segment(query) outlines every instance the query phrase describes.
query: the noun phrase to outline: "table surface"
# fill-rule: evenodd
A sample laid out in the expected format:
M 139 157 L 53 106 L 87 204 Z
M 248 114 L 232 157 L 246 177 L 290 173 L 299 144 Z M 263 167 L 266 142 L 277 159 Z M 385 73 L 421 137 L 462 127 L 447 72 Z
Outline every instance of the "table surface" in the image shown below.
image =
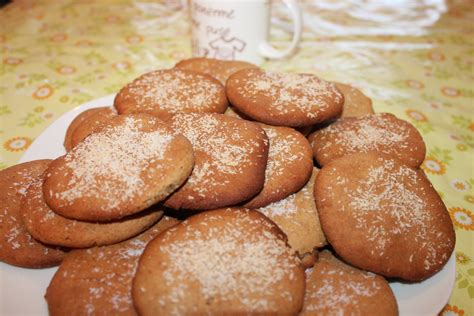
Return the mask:
M 455 225 L 457 240 L 455 252 L 457 268 L 455 288 L 444 313 L 452 315 L 468 315 L 474 312 L 474 250 L 473 243 L 474 129 L 473 111 L 474 105 L 474 3 L 470 1 L 372 1 L 315 0 L 303 1 L 305 26 L 302 41 L 296 54 L 288 59 L 265 62 L 261 67 L 271 70 L 314 73 L 323 78 L 352 84 L 371 97 L 377 112 L 391 112 L 416 126 L 427 144 L 427 155 L 422 167 L 444 200 Z M 191 49 L 186 1 L 126 1 L 63 0 L 59 1 L 15 1 L 0 10 L 0 169 L 16 164 L 25 150 L 44 129 L 64 113 L 87 101 L 117 92 L 124 85 L 142 73 L 155 69 L 172 67 L 178 60 L 190 57 Z M 283 7 L 277 3 L 273 9 L 271 37 L 274 45 L 284 47 L 291 41 L 291 23 Z

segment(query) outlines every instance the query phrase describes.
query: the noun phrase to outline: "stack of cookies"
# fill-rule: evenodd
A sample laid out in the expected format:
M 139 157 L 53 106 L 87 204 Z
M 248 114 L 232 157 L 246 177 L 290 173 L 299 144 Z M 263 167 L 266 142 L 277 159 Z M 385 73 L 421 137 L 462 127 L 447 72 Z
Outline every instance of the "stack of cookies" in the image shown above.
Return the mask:
M 387 113 L 374 113 L 371 100 L 356 88 L 340 83 L 328 82 L 314 75 L 269 72 L 245 62 L 195 58 L 179 62 L 174 68 L 147 73 L 129 83 L 117 93 L 113 106 L 84 111 L 69 125 L 64 142 L 66 154 L 56 159 L 27 162 L 1 171 L 0 196 L 4 210 L 0 215 L 0 260 L 21 267 L 38 268 L 60 265 L 45 294 L 51 315 L 76 314 L 178 315 L 195 314 L 398 314 L 397 304 L 386 278 L 417 282 L 432 276 L 446 264 L 454 248 L 455 238 L 453 227 L 443 202 L 420 168 L 426 150 L 422 137 L 412 125 Z

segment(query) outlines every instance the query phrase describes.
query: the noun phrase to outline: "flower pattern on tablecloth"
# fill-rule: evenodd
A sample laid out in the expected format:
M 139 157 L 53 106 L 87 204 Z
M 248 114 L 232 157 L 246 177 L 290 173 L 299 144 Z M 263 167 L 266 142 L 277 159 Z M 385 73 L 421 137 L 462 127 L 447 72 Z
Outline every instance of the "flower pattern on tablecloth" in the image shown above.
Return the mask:
M 31 138 L 25 137 L 13 137 L 5 142 L 3 146 L 5 150 L 9 151 L 10 152 L 22 152 L 27 149 L 32 142 Z
M 448 304 L 443 310 L 440 314 L 440 316 L 463 316 L 465 315 L 464 310 L 461 309 L 454 305 L 453 306 Z
M 459 207 L 452 207 L 448 209 L 452 220 L 455 226 L 465 230 L 474 230 L 474 215 L 470 210 Z
M 444 163 L 437 159 L 431 156 L 427 156 L 424 161 L 421 167 L 428 173 L 431 174 L 443 175 L 446 171 L 446 167 Z

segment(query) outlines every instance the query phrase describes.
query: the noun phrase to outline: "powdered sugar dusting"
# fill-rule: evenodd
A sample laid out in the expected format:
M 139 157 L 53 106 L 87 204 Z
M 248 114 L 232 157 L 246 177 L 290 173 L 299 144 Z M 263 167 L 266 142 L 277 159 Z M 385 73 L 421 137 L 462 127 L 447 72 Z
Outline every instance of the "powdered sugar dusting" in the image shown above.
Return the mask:
M 425 188 L 425 179 L 414 169 L 393 160 L 379 157 L 376 164 L 370 167 L 356 179 L 340 176 L 336 179 L 337 185 L 342 187 L 349 183 L 354 183 L 353 188 L 349 189 L 347 187 L 342 189 L 347 198 L 349 210 L 342 208 L 342 212 L 351 211 L 356 222 L 354 229 L 364 233 L 366 241 L 370 248 L 370 256 L 388 258 L 392 255 L 394 244 L 408 237 L 410 241 L 418 245 L 416 251 L 407 251 L 403 258 L 407 265 L 411 265 L 413 261 L 422 262 L 425 270 L 429 270 L 433 267 L 447 260 L 446 250 L 450 248 L 451 239 L 443 232 L 436 231 L 437 219 L 432 211 L 440 206 L 431 201 Z M 339 188 L 334 190 L 339 192 Z
M 21 245 L 19 241 L 16 239 L 20 236 L 21 232 L 20 228 L 18 226 L 14 226 L 6 233 L 4 238 L 5 238 L 8 244 L 10 244 L 12 249 L 17 249 L 21 247 Z
M 270 146 L 269 147 L 269 154 L 265 177 L 266 177 L 266 182 L 270 177 L 275 176 L 277 177 L 283 175 L 288 168 L 288 164 L 303 160 L 305 157 L 304 151 L 298 150 L 300 146 L 300 143 L 296 136 L 291 134 L 286 134 L 278 132 L 277 128 L 268 126 L 262 126 L 269 139 Z
M 376 248 L 380 256 L 384 253 L 387 241 L 394 235 L 405 234 L 414 227 L 417 227 L 420 232 L 426 231 L 430 218 L 430 214 L 426 211 L 427 205 L 423 199 L 411 188 L 407 186 L 407 182 L 415 185 L 418 181 L 418 174 L 411 168 L 402 166 L 396 167 L 394 160 L 385 160 L 383 165 L 369 169 L 367 177 L 359 182 L 359 185 L 354 192 L 349 193 L 349 197 L 353 200 L 350 204 L 359 214 L 364 214 L 368 212 L 377 212 L 381 214 L 368 223 L 365 216 L 358 216 L 357 228 L 364 229 L 369 233 L 368 240 L 375 242 Z M 381 213 L 393 219 L 387 221 L 397 223 L 391 229 L 387 230 L 389 226 L 384 224 L 388 219 L 382 219 Z
M 291 195 L 286 198 L 276 202 L 270 204 L 264 207 L 256 209 L 271 219 L 277 217 L 292 218 L 301 208 L 303 206 L 305 207 L 304 211 L 307 211 L 305 202 L 308 201 L 314 206 L 313 189 L 314 175 L 303 188 L 299 191 Z
M 258 211 L 270 218 L 277 216 L 283 216 L 287 217 L 291 215 L 296 213 L 298 209 L 296 203 L 296 198 L 297 192 L 288 197 L 279 201 L 270 204 L 264 207 L 258 209 Z
M 307 274 L 307 289 L 305 293 L 305 301 L 303 313 L 313 312 L 326 313 L 333 315 L 344 315 L 350 310 L 354 312 L 350 307 L 358 306 L 361 298 L 370 298 L 376 296 L 382 289 L 380 282 L 374 274 L 369 273 L 347 266 L 326 261 L 322 261 L 316 265 L 312 271 Z
M 47 167 L 50 161 L 33 161 L 5 169 L 0 172 L 0 176 L 3 180 L 0 189 L 1 198 L 2 203 L 0 213 L 0 232 L 3 236 L 0 246 L 0 251 L 6 256 L 12 252 L 16 252 L 13 262 L 19 263 L 24 262 L 24 258 L 28 258 L 27 263 L 21 263 L 27 265 L 25 266 L 48 264 L 49 258 L 51 262 L 60 260 L 63 253 L 55 247 L 45 245 L 36 241 L 28 232 L 20 216 L 21 206 L 20 200 L 26 196 L 30 186 L 36 183 L 42 184 L 41 175 Z
M 73 251 L 71 255 L 57 272 L 61 277 L 58 283 L 61 287 L 61 291 L 78 291 L 74 299 L 80 302 L 84 310 L 76 310 L 75 313 L 92 313 L 99 312 L 103 314 L 130 313 L 135 314 L 131 295 L 132 281 L 137 268 L 139 259 L 149 241 L 157 235 L 164 229 L 176 223 L 165 217 L 157 224 L 149 230 L 134 238 L 114 245 L 97 247 Z M 55 282 L 51 286 L 56 287 Z
M 216 297 L 226 300 L 237 300 L 244 304 L 249 311 L 272 310 L 273 299 L 286 294 L 274 291 L 275 286 L 284 280 L 294 280 L 293 272 L 297 267 L 299 263 L 285 242 L 269 231 L 269 223 L 262 219 L 251 218 L 242 212 L 238 216 L 224 221 L 217 216 L 209 214 L 199 223 L 208 229 L 200 229 L 194 225 L 188 225 L 183 221 L 180 233 L 184 237 L 169 243 L 165 241 L 175 233 L 170 230 L 158 250 L 165 256 L 167 264 L 162 272 L 165 280 L 164 289 L 168 295 L 162 297 L 162 304 L 169 304 L 185 300 L 187 291 L 184 284 L 194 281 L 198 282 L 203 299 L 210 300 Z M 175 312 L 179 314 L 184 312 L 178 303 Z M 216 226 L 208 228 L 216 219 L 220 223 Z M 286 300 L 292 300 L 292 295 Z
M 144 182 L 140 173 L 151 163 L 163 159 L 165 153 L 174 136 L 170 133 L 163 130 L 157 130 L 150 132 L 141 131 L 141 121 L 128 116 L 122 125 L 109 127 L 98 133 L 92 134 L 65 156 L 66 165 L 71 175 L 67 189 L 61 192 L 54 192 L 55 197 L 59 198 L 68 203 L 83 197 L 95 197 L 103 199 L 109 202 L 101 208 L 107 210 L 116 207 L 121 203 L 130 200 L 144 188 Z
M 239 93 L 248 98 L 252 99 L 252 102 L 257 103 L 256 96 L 262 95 L 271 99 L 271 104 L 272 110 L 280 114 L 287 114 L 293 112 L 300 112 L 305 114 L 309 118 L 317 118 L 320 110 L 330 108 L 330 102 L 341 102 L 343 97 L 333 84 L 310 74 L 298 74 L 271 72 L 249 72 L 247 79 L 243 81 L 243 85 L 237 88 Z
M 229 120 L 234 120 L 223 115 L 211 114 L 190 114 L 180 114 L 174 116 L 171 124 L 175 130 L 183 134 L 191 143 L 196 154 L 196 163 L 192 173 L 186 185 L 192 185 L 203 195 L 214 187 L 228 184 L 213 181 L 213 177 L 221 177 L 232 176 L 241 174 L 250 166 L 256 163 L 252 157 L 261 154 L 262 148 L 258 136 L 249 138 L 242 135 L 242 131 L 247 129 L 246 125 L 242 124 L 237 125 L 229 122 Z
M 36 179 L 36 175 L 34 175 L 26 170 L 19 170 L 17 173 L 18 178 L 22 180 L 21 181 L 15 182 L 13 183 L 13 187 L 17 192 L 19 194 L 24 197 L 30 184 Z
M 35 214 L 39 213 L 43 213 L 43 216 L 39 219 L 39 223 L 45 223 L 51 220 L 54 220 L 57 216 L 45 203 L 43 197 L 42 185 L 43 183 L 43 177 L 40 177 L 33 181 L 33 182 L 30 186 L 28 191 L 28 195 L 29 201 L 27 202 L 26 209 L 27 212 L 31 212 Z M 32 221 L 32 218 L 27 215 L 22 218 L 25 220 Z M 34 205 L 34 207 L 29 207 L 29 205 Z M 37 205 L 42 205 L 45 207 L 40 207 Z
M 32 235 L 39 240 L 48 244 L 77 248 L 116 243 L 133 236 L 145 229 L 150 222 L 158 220 L 162 213 L 160 212 L 146 212 L 142 215 L 118 221 L 108 222 L 98 222 L 82 221 L 66 218 L 52 211 L 44 200 L 42 188 L 42 176 L 30 186 L 26 197 L 27 199 L 23 205 L 23 212 L 22 216 L 23 222 Z
M 361 152 L 378 151 L 386 153 L 391 153 L 399 149 L 414 150 L 409 148 L 410 140 L 410 132 L 407 124 L 398 124 L 393 122 L 393 116 L 383 113 L 378 114 L 367 115 L 356 118 L 350 118 L 342 119 L 315 133 L 318 139 L 317 142 L 321 146 L 322 156 L 327 155 L 322 151 L 326 149 L 333 150 L 337 147 L 339 154 L 345 153 L 346 154 Z M 333 145 L 340 145 L 335 147 Z
M 206 76 L 177 69 L 171 70 L 161 70 L 148 73 L 143 75 L 135 80 L 127 86 L 129 93 L 124 94 L 124 100 L 133 99 L 137 107 L 143 110 L 153 110 L 155 107 L 166 110 L 171 113 L 176 113 L 185 110 L 193 109 L 199 112 L 213 110 L 219 97 L 219 94 L 222 93 L 223 87 L 217 83 L 210 81 Z

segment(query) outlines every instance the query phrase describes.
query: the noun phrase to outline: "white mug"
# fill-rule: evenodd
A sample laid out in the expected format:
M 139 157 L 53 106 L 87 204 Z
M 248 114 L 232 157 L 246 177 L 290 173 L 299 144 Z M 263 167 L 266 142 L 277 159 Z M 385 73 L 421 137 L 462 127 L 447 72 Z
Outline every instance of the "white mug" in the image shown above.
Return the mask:
M 270 16 L 271 0 L 191 0 L 190 4 L 193 56 L 213 58 L 228 60 L 243 60 L 257 64 L 261 64 L 265 58 L 282 58 L 288 56 L 294 51 L 300 40 L 302 29 L 302 17 L 300 9 L 295 0 L 282 0 L 290 12 L 293 20 L 293 38 L 289 47 L 281 51 L 276 49 L 268 43 L 270 23 Z

